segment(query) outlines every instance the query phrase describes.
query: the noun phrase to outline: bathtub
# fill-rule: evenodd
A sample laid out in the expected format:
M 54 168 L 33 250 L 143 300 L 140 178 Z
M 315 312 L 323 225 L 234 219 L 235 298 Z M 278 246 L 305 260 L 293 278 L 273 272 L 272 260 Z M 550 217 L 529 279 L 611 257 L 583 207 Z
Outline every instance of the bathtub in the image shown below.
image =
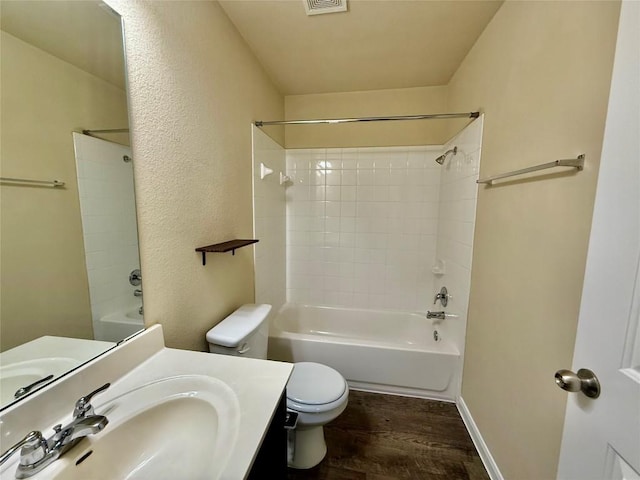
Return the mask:
M 457 393 L 460 365 L 460 354 L 455 345 L 445 339 L 434 340 L 434 328 L 432 322 L 420 314 L 389 311 L 380 311 L 291 304 L 285 304 L 270 320 L 269 345 L 269 359 L 292 362 L 311 361 L 328 365 L 340 372 L 347 380 L 351 388 L 377 392 L 401 394 L 454 401 Z
M 143 315 L 139 314 L 138 307 L 125 312 L 117 312 L 111 313 L 102 317 L 96 322 L 94 322 L 94 335 L 95 339 L 104 341 L 117 342 L 143 329 L 144 327 Z

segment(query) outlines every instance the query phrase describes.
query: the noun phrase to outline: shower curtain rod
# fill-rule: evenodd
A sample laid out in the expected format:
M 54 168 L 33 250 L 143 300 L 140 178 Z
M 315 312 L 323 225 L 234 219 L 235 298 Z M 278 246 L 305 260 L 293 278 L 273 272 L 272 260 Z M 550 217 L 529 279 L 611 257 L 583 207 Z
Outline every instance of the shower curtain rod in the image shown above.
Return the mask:
M 464 118 L 478 118 L 481 112 L 469 112 L 467 113 L 455 113 L 433 114 L 399 116 L 377 117 L 342 118 L 334 119 L 297 120 L 281 121 L 256 121 L 254 122 L 257 127 L 272 125 L 295 125 L 318 124 L 335 124 L 361 122 L 386 121 L 409 120 L 441 119 Z
M 82 130 L 82 133 L 86 135 L 93 136 L 94 133 L 122 133 L 129 132 L 129 128 L 121 128 L 119 129 L 105 129 L 97 130 L 99 129 L 93 130 Z

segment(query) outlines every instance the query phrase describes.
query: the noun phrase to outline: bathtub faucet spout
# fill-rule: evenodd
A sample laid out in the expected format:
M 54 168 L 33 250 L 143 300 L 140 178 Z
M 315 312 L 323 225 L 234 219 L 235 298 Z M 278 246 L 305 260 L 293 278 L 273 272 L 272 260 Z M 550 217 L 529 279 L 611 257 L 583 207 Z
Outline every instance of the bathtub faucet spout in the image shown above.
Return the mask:
M 431 312 L 433 311 L 427 311 L 426 316 L 427 319 L 437 319 L 444 320 L 445 318 L 445 312 L 443 311 Z

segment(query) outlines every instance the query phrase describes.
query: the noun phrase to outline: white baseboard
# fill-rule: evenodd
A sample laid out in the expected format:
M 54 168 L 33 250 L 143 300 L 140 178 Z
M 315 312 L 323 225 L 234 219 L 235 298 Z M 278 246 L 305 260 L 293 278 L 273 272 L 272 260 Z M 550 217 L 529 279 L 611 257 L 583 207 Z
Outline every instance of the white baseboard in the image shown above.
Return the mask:
M 467 407 L 462 397 L 461 396 L 456 398 L 456 404 L 460 414 L 467 429 L 491 480 L 504 480 L 504 479 L 482 436 Z

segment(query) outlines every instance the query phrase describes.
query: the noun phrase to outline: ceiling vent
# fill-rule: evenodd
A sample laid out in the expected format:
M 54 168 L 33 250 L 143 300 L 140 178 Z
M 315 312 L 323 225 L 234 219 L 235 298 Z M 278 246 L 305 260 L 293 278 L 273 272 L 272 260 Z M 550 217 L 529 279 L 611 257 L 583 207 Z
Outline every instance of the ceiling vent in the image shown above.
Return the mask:
M 332 13 L 343 12 L 347 11 L 347 0 L 302 0 L 304 4 L 307 15 L 312 15 Z

